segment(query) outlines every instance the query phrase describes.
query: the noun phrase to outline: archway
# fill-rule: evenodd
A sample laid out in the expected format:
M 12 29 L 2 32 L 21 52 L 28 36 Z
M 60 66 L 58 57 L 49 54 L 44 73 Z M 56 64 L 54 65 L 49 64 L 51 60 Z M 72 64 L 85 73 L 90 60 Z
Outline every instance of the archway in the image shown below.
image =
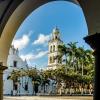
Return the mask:
M 0 62 L 3 62 L 4 65 L 6 65 L 6 62 L 8 53 L 10 46 L 10 45 L 15 34 L 18 28 L 24 19 L 34 10 L 40 6 L 46 3 L 53 1 L 58 1 L 56 0 L 41 0 L 43 1 L 39 0 L 33 0 L 35 1 L 30 0 L 28 1 L 23 1 L 17 8 L 10 17 L 3 30 L 2 33 L 0 41 Z M 83 9 L 84 11 L 84 7 L 82 6 L 86 3 L 84 1 L 70 0 L 66 0 L 64 1 L 69 1 L 74 3 L 78 5 L 78 6 L 82 5 L 81 6 Z
M 67 36 L 63 36 L 66 37 L 66 40 L 70 40 L 71 42 L 71 39 L 74 41 L 76 41 L 71 38 L 73 38 L 73 37 L 72 35 L 70 39 L 70 37 L 71 36 L 67 35 L 73 33 L 71 34 L 75 35 L 75 34 L 82 39 L 87 35 L 87 34 L 85 36 L 81 36 L 85 33 L 88 33 L 86 30 L 84 33 L 83 31 L 85 26 L 87 31 L 86 22 L 82 11 L 82 9 L 80 7 L 70 2 L 63 1 L 60 2 L 56 1 L 54 2 L 50 2 L 44 5 L 33 11 L 31 15 L 33 15 L 30 19 L 29 17 L 30 15 L 25 19 L 27 23 L 27 26 L 25 27 L 24 28 L 23 23 L 25 23 L 25 21 L 21 24 L 21 26 L 18 30 L 17 34 L 16 35 L 17 37 L 15 37 L 16 40 L 20 38 L 21 40 L 22 33 L 25 33 L 27 35 L 30 30 L 33 31 L 33 37 L 31 34 L 32 40 L 33 42 L 34 40 L 34 38 L 39 36 L 40 35 L 36 36 L 36 34 L 40 33 L 44 35 L 48 35 L 50 34 L 52 30 L 51 27 L 54 28 L 57 24 L 59 31 L 62 31 L 60 32 L 64 34 L 61 34 L 62 37 L 65 33 L 66 35 Z M 43 66 L 44 62 L 42 61 L 41 65 L 38 64 L 38 61 L 34 62 L 34 61 L 35 60 L 31 61 L 36 64 L 36 69 L 39 66 L 39 67 Z M 36 53 L 35 52 L 37 48 L 37 47 L 34 48 L 34 44 L 33 46 L 32 44 L 33 48 L 31 48 L 31 50 L 33 49 L 33 52 L 31 52 L 35 55 Z M 29 49 L 28 45 L 26 49 L 25 47 L 24 50 L 25 51 L 27 49 L 27 53 L 24 53 L 24 56 L 27 55 L 28 55 L 28 47 Z M 72 30 L 74 31 L 72 32 L 68 32 L 67 30 Z M 44 8 L 44 6 L 47 11 L 45 11 L 41 8 Z M 54 57 L 52 57 L 52 62 L 54 62 Z M 62 24 L 59 24 L 59 22 L 61 19 Z M 41 45 L 39 45 L 41 50 L 42 52 L 42 48 Z M 52 23 L 53 21 L 53 27 L 50 23 L 50 22 Z M 78 30 L 83 30 L 80 32 L 78 32 Z M 38 59 L 39 62 L 41 62 L 41 61 L 42 60 Z M 28 24 L 28 21 L 31 23 L 32 24 Z M 63 30 L 66 30 L 66 31 L 67 32 L 63 32 Z M 41 25 L 37 25 L 38 22 Z M 46 59 L 44 57 L 44 55 L 42 59 Z M 47 20 L 46 16 L 50 18 L 48 18 Z M 49 21 L 51 20 L 49 19 L 55 19 L 53 20 Z M 63 25 L 66 23 L 67 23 L 67 25 Z M 42 30 L 45 28 L 45 31 Z M 18 36 L 17 35 L 18 33 L 20 35 Z M 50 14 L 52 18 L 49 17 L 50 16 Z M 49 24 L 49 28 L 47 27 Z M 77 41 L 79 40 L 77 39 L 75 40 Z M 63 16 L 63 17 L 62 19 L 61 16 Z M 65 16 L 67 17 L 64 18 L 64 16 Z M 76 24 L 81 23 L 78 25 Z M 37 37 L 35 40 L 38 39 Z M 56 4 L 55 5 L 55 6 L 52 5 Z M 60 4 L 60 6 L 57 5 Z M 47 10 L 48 8 L 49 10 L 49 11 Z M 36 18 L 33 17 L 37 16 L 36 17 Z M 35 28 L 36 26 L 37 28 L 37 29 Z M 28 30 L 25 29 L 29 28 L 28 29 Z M 80 35 L 77 34 L 80 33 Z M 67 38 L 68 36 L 69 38 L 69 39 Z M 80 42 L 81 41 L 77 42 L 80 43 Z M 58 45 L 54 46 L 57 47 L 57 46 Z M 23 53 L 21 54 L 22 56 L 23 54 Z M 70 9 L 70 13 L 69 10 L 69 9 Z M 55 14 L 54 12 L 55 9 Z M 43 13 L 42 15 L 40 14 Z M 57 15 L 56 17 L 54 16 Z M 79 20 L 81 21 L 76 21 Z M 25 30 L 27 31 L 22 31 Z M 51 30 L 50 32 L 48 31 Z M 49 34 L 44 34 L 47 33 Z M 32 62 L 31 64 L 32 67 Z M 63 4 L 61 3 L 63 2 Z M 63 8 L 64 6 L 64 10 Z M 67 8 L 69 7 L 71 8 Z M 69 19 L 71 18 L 71 20 Z M 28 19 L 30 20 L 28 20 L 26 19 Z M 84 25 L 83 23 L 84 21 Z M 77 33 L 76 31 L 77 29 Z M 67 43 L 66 41 L 65 43 Z M 27 44 L 29 45 L 31 44 Z M 53 51 L 55 51 L 54 49 Z M 46 60 L 45 62 L 47 62 Z M 72 9 L 74 10 L 71 10 Z M 36 13 L 37 12 L 39 13 Z M 39 17 L 40 16 L 42 17 Z M 70 15 L 70 18 L 69 17 Z M 42 18 L 43 17 L 45 18 Z M 21 45 L 21 42 L 20 43 Z M 35 45 L 36 46 L 36 43 Z M 15 46 L 16 48 L 16 45 Z M 37 54 L 38 56 L 38 53 Z M 26 58 L 27 60 L 27 57 Z
M 35 1 L 31 0 L 29 1 L 21 0 L 23 1 L 19 3 L 16 8 L 18 9 L 14 10 L 13 11 L 13 12 L 10 17 L 4 25 L 4 27 L 1 34 L 0 41 L 0 62 L 3 62 L 3 65 L 7 65 L 6 64 L 7 57 L 11 42 L 14 36 L 16 31 L 21 23 L 30 12 L 40 6 L 46 3 L 51 1 L 51 0 L 33 0 Z M 94 34 L 94 35 L 95 36 L 91 36 L 87 38 L 85 38 L 88 43 L 93 45 L 90 46 L 94 47 L 94 49 L 98 51 L 96 53 L 97 61 L 97 65 L 99 65 L 99 59 L 98 61 L 100 53 L 99 50 L 100 46 L 99 46 L 98 42 L 100 42 L 100 35 L 95 34 L 97 31 L 98 33 L 100 32 L 99 25 L 100 27 L 99 20 L 100 22 L 99 16 L 100 18 L 99 8 L 100 10 L 99 1 L 97 0 L 91 0 L 91 2 L 88 0 L 84 1 L 86 0 L 66 0 L 77 4 L 81 4 L 80 5 L 82 8 L 84 12 L 84 14 L 86 18 L 88 28 L 90 36 L 92 34 Z M 97 76 L 97 79 L 99 80 L 99 77 L 97 75 L 99 74 L 99 71 L 96 76 Z M 98 82 L 97 87 L 99 86 L 99 82 L 100 81 L 96 81 Z M 98 40 L 95 43 L 92 41 Z M 21 16 L 19 19 L 18 16 Z M 56 1 L 57 0 L 53 0 L 52 1 Z M 99 68 L 99 66 L 96 67 Z M 98 57 L 97 55 L 98 53 Z M 95 47 L 94 46 L 95 44 Z

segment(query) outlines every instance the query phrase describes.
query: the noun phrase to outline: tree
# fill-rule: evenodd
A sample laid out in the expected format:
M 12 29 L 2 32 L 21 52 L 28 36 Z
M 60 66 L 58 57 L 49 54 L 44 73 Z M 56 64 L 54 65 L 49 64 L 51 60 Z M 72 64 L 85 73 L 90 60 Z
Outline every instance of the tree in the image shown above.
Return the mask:
M 41 85 L 43 88 L 45 94 L 45 87 L 47 83 L 49 85 L 50 80 L 49 79 L 50 77 L 52 79 L 53 78 L 52 75 L 52 71 L 50 70 L 45 70 L 47 71 L 42 71 L 40 72 L 41 78 Z
M 33 68 L 26 70 L 27 75 L 26 73 L 26 75 L 32 79 L 32 82 L 35 95 L 36 95 L 36 94 L 38 91 L 38 87 L 41 83 L 41 78 L 39 74 L 39 70 L 36 69 L 36 68 Z
M 77 42 L 72 43 L 73 42 L 68 43 L 66 46 L 64 45 L 59 46 L 60 53 L 63 55 L 66 55 L 66 65 L 65 65 L 67 68 L 66 76 L 64 72 L 62 76 L 59 77 L 61 77 L 65 75 L 66 79 L 65 77 L 65 81 L 67 78 L 67 82 L 69 77 L 69 81 L 70 85 L 73 80 L 74 83 L 77 82 L 77 84 L 90 84 L 88 83 L 93 82 L 94 76 L 93 77 L 94 73 L 94 60 L 93 51 L 91 50 L 86 50 L 82 47 L 78 47 L 76 46 Z M 59 75 L 61 75 L 60 73 Z

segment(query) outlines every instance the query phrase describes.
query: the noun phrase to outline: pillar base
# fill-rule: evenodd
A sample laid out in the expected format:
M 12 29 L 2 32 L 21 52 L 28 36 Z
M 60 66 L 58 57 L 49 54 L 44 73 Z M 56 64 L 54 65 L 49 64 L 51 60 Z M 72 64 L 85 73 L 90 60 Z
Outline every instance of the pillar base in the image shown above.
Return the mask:
M 92 48 L 94 49 L 95 63 L 95 76 L 94 83 L 95 81 L 94 86 L 94 95 L 93 100 L 100 100 L 100 33 L 96 33 L 96 34 L 88 36 L 84 38 L 85 42 L 87 42 L 91 47 Z
M 0 100 L 3 100 L 3 71 L 6 69 L 8 68 L 6 66 L 2 66 L 2 63 L 0 63 Z
M 7 69 L 9 67 L 4 66 L 0 66 L 0 70 L 3 71 Z

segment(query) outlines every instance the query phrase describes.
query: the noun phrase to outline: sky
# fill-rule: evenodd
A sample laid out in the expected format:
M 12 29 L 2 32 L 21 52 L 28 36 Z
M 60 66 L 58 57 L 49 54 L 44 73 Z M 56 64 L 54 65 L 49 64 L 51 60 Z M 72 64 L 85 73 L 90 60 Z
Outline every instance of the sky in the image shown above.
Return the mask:
M 85 42 L 83 39 L 84 37 L 88 35 L 88 31 L 85 19 L 82 10 L 79 6 L 74 4 L 70 2 L 64 1 L 55 1 L 46 4 L 38 8 L 31 13 L 23 22 L 16 33 L 16 34 L 12 43 L 15 47 L 19 49 L 19 53 L 20 57 L 24 60 L 26 59 L 29 65 L 34 67 L 35 66 L 38 68 L 45 68 L 47 67 L 48 59 L 48 41 L 50 38 L 53 28 L 58 27 L 60 31 L 61 40 L 66 44 L 70 42 L 78 42 L 77 46 L 84 46 L 85 49 L 90 49 L 90 48 Z

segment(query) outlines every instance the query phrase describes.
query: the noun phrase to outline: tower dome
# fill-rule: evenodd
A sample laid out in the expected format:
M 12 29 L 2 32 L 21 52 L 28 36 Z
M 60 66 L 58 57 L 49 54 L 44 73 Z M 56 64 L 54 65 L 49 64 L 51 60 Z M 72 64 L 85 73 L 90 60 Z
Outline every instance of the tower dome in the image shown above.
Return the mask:
M 55 39 L 60 39 L 60 33 L 58 28 L 57 27 L 57 26 L 53 29 L 52 34 L 52 39 L 57 40 Z
M 53 34 L 59 34 L 60 33 L 58 27 L 56 26 L 53 30 Z

